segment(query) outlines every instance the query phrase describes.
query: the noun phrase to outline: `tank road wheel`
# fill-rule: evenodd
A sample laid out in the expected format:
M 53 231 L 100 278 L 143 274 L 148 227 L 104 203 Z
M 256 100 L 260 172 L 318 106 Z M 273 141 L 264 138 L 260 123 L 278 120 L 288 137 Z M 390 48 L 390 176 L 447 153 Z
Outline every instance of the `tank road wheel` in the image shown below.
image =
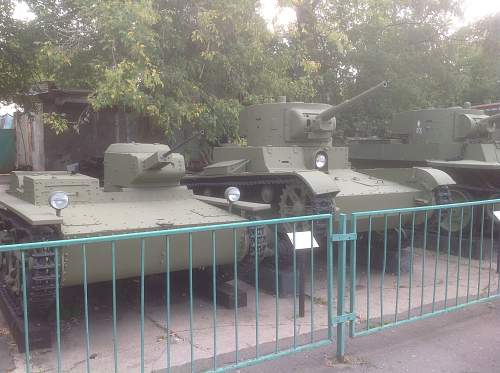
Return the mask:
M 451 233 L 459 232 L 462 225 L 462 231 L 465 233 L 471 222 L 472 213 L 470 208 L 463 208 L 463 222 L 461 225 L 461 208 L 456 208 L 454 209 L 449 209 L 446 213 L 442 213 L 440 224 L 443 233 L 447 233 L 451 231 Z M 457 203 L 468 202 L 473 200 L 472 196 L 466 191 L 453 186 L 449 186 L 449 203 Z M 436 204 L 443 204 L 441 200 L 436 197 Z M 451 210 L 451 226 L 450 223 L 450 219 L 448 214 Z
M 286 217 L 312 215 L 326 213 L 333 213 L 335 209 L 334 199 L 329 195 L 314 196 L 312 193 L 304 184 L 300 183 L 301 184 L 289 184 L 283 189 L 279 204 L 280 216 Z M 326 233 L 326 222 L 318 222 L 314 224 L 314 230 L 316 238 L 323 240 Z M 297 231 L 311 230 L 310 222 L 307 221 L 294 224 Z M 288 232 L 293 232 L 293 227 L 291 226 L 287 227 Z

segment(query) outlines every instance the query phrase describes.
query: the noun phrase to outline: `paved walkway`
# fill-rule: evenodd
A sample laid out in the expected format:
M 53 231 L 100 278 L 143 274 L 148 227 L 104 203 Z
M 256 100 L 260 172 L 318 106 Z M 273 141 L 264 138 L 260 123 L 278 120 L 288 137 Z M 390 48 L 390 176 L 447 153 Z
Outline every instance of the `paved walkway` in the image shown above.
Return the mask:
M 476 305 L 462 310 L 377 333 L 368 336 L 347 339 L 348 364 L 336 364 L 332 359 L 334 352 L 334 345 L 244 369 L 240 372 L 260 372 L 264 373 L 293 372 L 326 372 L 330 373 L 341 372 L 363 373 L 380 372 L 399 372 L 480 373 L 500 372 L 500 300 Z

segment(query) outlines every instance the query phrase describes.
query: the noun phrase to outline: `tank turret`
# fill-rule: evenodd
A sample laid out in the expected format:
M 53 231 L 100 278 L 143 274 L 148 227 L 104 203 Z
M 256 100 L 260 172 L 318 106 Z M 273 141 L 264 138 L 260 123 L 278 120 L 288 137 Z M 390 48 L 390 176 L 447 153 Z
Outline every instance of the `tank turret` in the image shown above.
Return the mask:
M 175 186 L 180 184 L 180 179 L 186 174 L 184 157 L 176 151 L 187 143 L 203 134 L 203 132 L 197 132 L 182 142 L 171 148 L 167 145 L 161 144 L 123 143 L 111 144 L 106 151 L 104 157 L 104 183 L 105 191 L 116 191 L 122 188 L 155 187 Z
M 388 86 L 388 81 L 384 81 L 356 96 L 335 106 L 318 103 L 288 102 L 282 97 L 275 103 L 249 106 L 240 114 L 240 134 L 247 139 L 248 145 L 255 146 L 286 146 L 295 145 L 300 146 L 331 145 L 332 136 L 336 128 L 336 114 L 350 107 L 355 103 L 371 95 L 380 89 Z
M 109 146 L 104 155 L 104 186 L 106 191 L 117 190 L 122 188 L 145 187 L 160 187 L 178 185 L 185 172 L 184 157 L 180 154 L 170 152 L 170 146 L 159 144 L 117 143 Z
M 389 167 L 393 168 L 419 166 L 430 166 L 443 170 L 452 176 L 458 185 L 449 187 L 451 197 L 454 202 L 462 202 L 497 198 L 500 194 L 500 156 L 499 135 L 496 124 L 500 122 L 500 113 L 489 117 L 485 111 L 473 108 L 466 102 L 463 107 L 433 108 L 402 112 L 394 115 L 388 135 L 382 138 L 371 138 L 351 139 L 349 146 L 350 160 L 353 166 L 359 169 L 369 169 L 379 167 Z M 464 229 L 472 220 L 473 216 L 469 213 L 464 216 L 463 224 L 454 224 L 455 230 Z

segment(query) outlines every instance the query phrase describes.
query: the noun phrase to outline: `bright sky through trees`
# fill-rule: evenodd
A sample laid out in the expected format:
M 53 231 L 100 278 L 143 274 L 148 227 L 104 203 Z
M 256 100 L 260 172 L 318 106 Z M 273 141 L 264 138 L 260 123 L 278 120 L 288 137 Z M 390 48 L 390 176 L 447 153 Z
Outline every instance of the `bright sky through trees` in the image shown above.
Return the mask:
M 458 28 L 476 21 L 481 18 L 489 15 L 493 15 L 500 12 L 500 0 L 463 0 L 463 5 L 464 17 L 456 20 L 452 28 Z M 277 0 L 261 0 L 262 8 L 261 13 L 268 23 L 272 24 L 274 17 L 278 26 L 287 24 L 295 19 L 295 15 L 292 9 L 285 9 L 281 10 L 277 9 Z

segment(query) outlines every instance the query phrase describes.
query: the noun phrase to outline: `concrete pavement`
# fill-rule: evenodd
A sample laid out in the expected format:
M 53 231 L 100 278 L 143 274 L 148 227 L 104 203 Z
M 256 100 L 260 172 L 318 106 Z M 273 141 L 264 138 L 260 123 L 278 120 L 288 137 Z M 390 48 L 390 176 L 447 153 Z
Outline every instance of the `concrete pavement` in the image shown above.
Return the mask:
M 481 373 L 491 373 L 500 372 L 500 300 L 476 305 L 458 311 L 380 332 L 367 336 L 348 339 L 346 350 L 348 354 L 346 364 L 337 364 L 334 359 L 335 345 L 295 355 L 241 370 L 241 372 L 279 373 L 304 372 L 330 373 L 341 372 L 364 373 L 380 372 Z

